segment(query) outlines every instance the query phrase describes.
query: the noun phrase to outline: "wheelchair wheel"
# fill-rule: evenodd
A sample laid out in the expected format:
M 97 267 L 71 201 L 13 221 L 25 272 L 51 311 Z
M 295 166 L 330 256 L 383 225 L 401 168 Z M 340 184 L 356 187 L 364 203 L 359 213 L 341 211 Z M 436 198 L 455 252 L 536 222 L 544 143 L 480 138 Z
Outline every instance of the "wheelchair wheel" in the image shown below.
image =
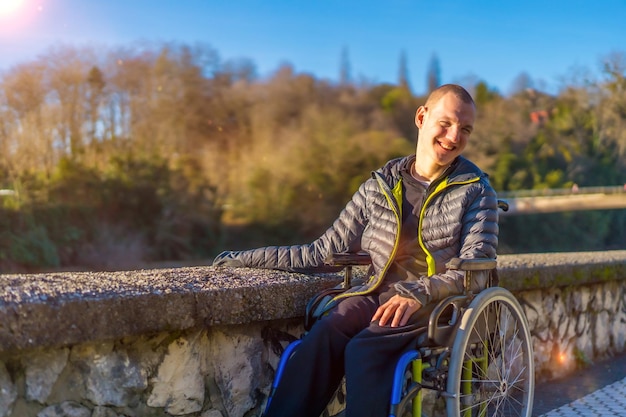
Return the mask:
M 498 287 L 492 287 L 483 291 L 476 296 L 463 315 L 452 349 L 448 374 L 446 404 L 448 416 L 462 417 L 487 416 L 531 416 L 534 391 L 534 366 L 531 337 L 526 319 L 521 307 L 515 298 L 508 290 Z

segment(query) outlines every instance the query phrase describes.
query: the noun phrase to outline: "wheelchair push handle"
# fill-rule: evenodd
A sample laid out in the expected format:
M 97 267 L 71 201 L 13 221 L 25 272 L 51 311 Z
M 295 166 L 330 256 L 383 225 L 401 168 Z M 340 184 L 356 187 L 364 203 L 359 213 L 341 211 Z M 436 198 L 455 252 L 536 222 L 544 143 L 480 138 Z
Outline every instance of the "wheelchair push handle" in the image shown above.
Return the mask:
M 352 266 L 363 266 L 371 264 L 371 259 L 370 255 L 364 252 L 359 252 L 357 253 L 331 253 L 325 260 L 326 265 L 341 266 L 345 267 L 344 274 L 343 288 L 348 290 L 352 285 Z
M 446 264 L 446 268 L 454 270 L 469 271 L 478 271 L 491 270 L 497 267 L 497 262 L 495 259 L 487 258 L 466 259 L 458 258 L 453 258 Z
M 350 266 L 369 265 L 371 261 L 370 255 L 364 252 L 359 252 L 357 253 L 332 253 L 326 258 L 325 263 L 329 265 L 340 266 Z

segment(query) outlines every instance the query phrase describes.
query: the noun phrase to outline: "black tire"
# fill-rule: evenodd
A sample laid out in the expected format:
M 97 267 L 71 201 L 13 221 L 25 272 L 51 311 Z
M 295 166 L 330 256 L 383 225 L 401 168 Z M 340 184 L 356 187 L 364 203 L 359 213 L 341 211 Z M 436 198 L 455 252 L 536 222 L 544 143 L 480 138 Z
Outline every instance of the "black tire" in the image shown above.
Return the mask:
M 447 384 L 446 407 L 448 417 L 500 416 L 531 417 L 534 392 L 534 363 L 531 338 L 526 318 L 520 304 L 508 290 L 500 287 L 493 287 L 480 292 L 474 299 L 464 313 L 452 349 Z

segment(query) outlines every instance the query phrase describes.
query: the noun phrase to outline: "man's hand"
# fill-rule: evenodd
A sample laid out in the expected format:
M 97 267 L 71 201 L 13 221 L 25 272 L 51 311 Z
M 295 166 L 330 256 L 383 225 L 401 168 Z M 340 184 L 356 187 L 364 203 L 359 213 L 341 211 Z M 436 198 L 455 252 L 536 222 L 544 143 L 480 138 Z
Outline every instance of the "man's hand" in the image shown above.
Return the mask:
M 413 314 L 421 308 L 421 304 L 417 300 L 399 295 L 394 295 L 392 298 L 379 307 L 372 318 L 372 321 L 379 320 L 379 325 L 384 326 L 389 322 L 391 322 L 391 327 L 405 326 L 412 314 Z

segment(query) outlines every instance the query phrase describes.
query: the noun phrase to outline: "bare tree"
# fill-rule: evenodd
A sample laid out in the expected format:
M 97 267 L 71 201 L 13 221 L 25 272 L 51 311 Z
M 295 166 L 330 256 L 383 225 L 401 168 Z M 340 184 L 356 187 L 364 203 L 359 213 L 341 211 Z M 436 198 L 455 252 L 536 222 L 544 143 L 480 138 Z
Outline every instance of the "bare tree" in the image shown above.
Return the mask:
M 46 133 L 44 123 L 45 117 L 46 89 L 44 81 L 45 67 L 39 63 L 18 65 L 5 75 L 2 82 L 4 103 L 3 122 L 3 139 L 5 151 L 0 157 L 4 159 L 6 166 L 24 169 L 42 170 L 49 173 L 54 163 L 54 151 L 51 138 Z
M 87 50 L 82 50 L 66 47 L 52 49 L 42 57 L 46 65 L 48 96 L 47 105 L 54 109 L 57 116 L 56 125 L 57 134 L 56 141 L 61 150 L 70 157 L 74 158 L 84 151 L 87 124 L 85 118 L 88 110 L 87 87 L 86 80 L 95 57 Z
M 510 90 L 510 94 L 516 94 L 522 92 L 526 90 L 534 89 L 534 82 L 531 77 L 527 72 L 521 72 L 512 82 Z
M 87 94 L 87 112 L 89 125 L 88 129 L 89 139 L 92 144 L 97 140 L 97 135 L 99 122 L 102 116 L 101 113 L 103 103 L 105 99 L 105 89 L 106 83 L 103 72 L 96 66 L 93 66 L 89 72 L 86 79 L 87 87 L 86 96 Z
M 609 55 L 602 62 L 602 68 L 605 79 L 601 86 L 600 93 L 600 97 L 598 109 L 599 113 L 598 117 L 600 125 L 599 139 L 607 144 L 612 141 L 616 143 L 623 161 L 626 156 L 626 54 L 616 52 Z

